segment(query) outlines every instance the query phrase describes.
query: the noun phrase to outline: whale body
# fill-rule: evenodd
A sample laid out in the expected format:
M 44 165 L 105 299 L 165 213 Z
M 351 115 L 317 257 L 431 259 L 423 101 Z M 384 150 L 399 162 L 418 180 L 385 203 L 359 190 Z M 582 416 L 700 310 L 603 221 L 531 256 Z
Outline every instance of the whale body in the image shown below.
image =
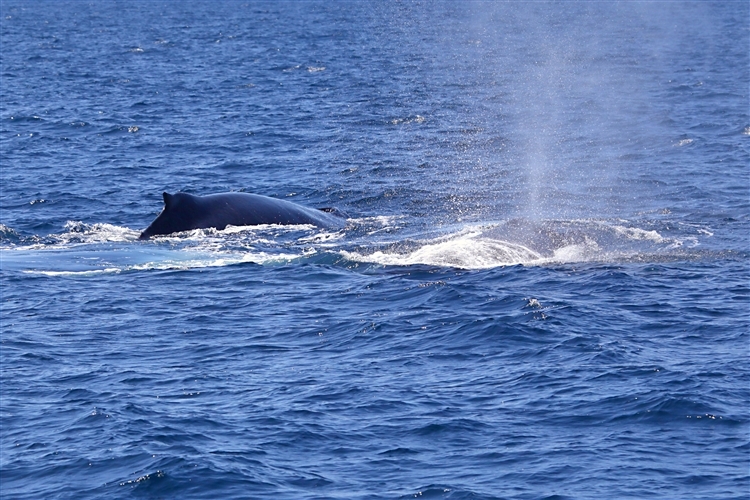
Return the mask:
M 147 239 L 152 236 L 163 235 L 196 229 L 208 228 L 225 229 L 228 225 L 239 226 L 269 224 L 291 225 L 308 224 L 323 228 L 341 228 L 346 224 L 343 218 L 325 211 L 306 207 L 288 201 L 255 194 L 232 192 L 201 196 L 197 196 L 181 192 L 171 194 L 163 192 L 164 209 L 150 225 L 141 234 L 139 239 Z

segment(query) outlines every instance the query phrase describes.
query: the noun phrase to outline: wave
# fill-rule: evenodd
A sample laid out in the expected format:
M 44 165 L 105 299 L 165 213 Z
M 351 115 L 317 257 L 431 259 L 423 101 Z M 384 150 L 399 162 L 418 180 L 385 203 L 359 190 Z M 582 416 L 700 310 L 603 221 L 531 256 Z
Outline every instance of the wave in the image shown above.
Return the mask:
M 713 234 L 708 227 L 686 224 L 675 230 L 676 224 L 648 222 L 637 224 L 622 220 L 564 220 L 534 221 L 520 219 L 454 228 L 452 232 L 415 235 L 406 220 L 398 217 L 350 219 L 347 228 L 340 231 L 328 231 L 305 225 L 291 226 L 268 225 L 227 228 L 223 230 L 201 229 L 139 241 L 139 231 L 106 223 L 88 224 L 78 221 L 67 222 L 62 233 L 43 236 L 24 237 L 8 226 L 0 226 L 0 247 L 3 269 L 52 276 L 84 276 L 136 271 L 186 269 L 229 266 L 238 264 L 281 265 L 298 262 L 354 268 L 363 263 L 379 266 L 408 266 L 421 265 L 465 269 L 488 269 L 515 265 L 534 266 L 590 262 L 660 261 L 685 257 L 685 248 L 694 248 Z
M 200 229 L 159 237 L 146 241 L 139 240 L 140 231 L 109 224 L 88 224 L 76 221 L 70 221 L 64 225 L 65 232 L 44 236 L 22 237 L 9 227 L 0 228 L 7 236 L 0 247 L 2 269 L 49 276 L 94 276 L 136 271 L 161 270 L 180 270 L 213 267 L 222 267 L 240 264 L 278 265 L 309 257 L 317 253 L 317 248 L 331 247 L 342 235 L 338 233 L 319 230 L 309 225 L 285 226 L 272 225 L 237 227 L 228 227 L 220 232 L 214 229 Z
M 534 221 L 516 219 L 495 224 L 470 226 L 446 235 L 414 241 L 399 241 L 375 248 L 362 247 L 354 250 L 341 250 L 341 255 L 351 261 L 393 266 L 423 265 L 467 269 L 483 269 L 519 265 L 543 265 L 588 262 L 619 262 L 653 260 L 676 257 L 675 249 L 699 246 L 699 237 L 710 237 L 713 233 L 704 227 L 694 227 L 691 234 L 683 229 L 679 235 L 668 236 L 655 229 L 638 227 L 626 221 L 580 220 Z
M 411 243 L 415 248 L 400 251 L 398 247 L 404 244 L 396 244 L 392 250 L 377 250 L 371 253 L 344 250 L 339 253 L 350 261 L 375 263 L 385 265 L 405 266 L 420 264 L 441 267 L 452 267 L 468 269 L 479 269 L 531 263 L 543 259 L 538 253 L 521 245 L 482 237 L 482 231 L 467 231 L 433 240 Z

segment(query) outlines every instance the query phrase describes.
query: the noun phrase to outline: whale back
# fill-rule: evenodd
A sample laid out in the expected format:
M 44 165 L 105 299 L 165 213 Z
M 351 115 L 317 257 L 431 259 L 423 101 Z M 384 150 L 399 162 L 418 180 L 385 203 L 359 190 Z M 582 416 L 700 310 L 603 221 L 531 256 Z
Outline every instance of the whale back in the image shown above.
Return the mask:
M 163 192 L 164 209 L 141 235 L 139 239 L 146 239 L 152 236 L 168 234 L 202 228 L 215 228 L 222 231 L 227 225 L 239 226 L 269 224 L 306 224 L 327 228 L 341 228 L 346 224 L 343 218 L 332 214 L 302 206 L 288 201 L 250 193 L 225 193 L 203 196 L 196 196 L 186 193 L 178 192 L 173 195 Z

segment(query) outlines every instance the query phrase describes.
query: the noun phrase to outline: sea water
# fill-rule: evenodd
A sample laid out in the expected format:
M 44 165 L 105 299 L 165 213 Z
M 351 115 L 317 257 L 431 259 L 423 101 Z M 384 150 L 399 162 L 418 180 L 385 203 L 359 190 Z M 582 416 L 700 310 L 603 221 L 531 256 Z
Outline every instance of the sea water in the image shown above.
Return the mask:
M 9 499 L 218 498 L 324 499 L 750 498 L 750 100 L 750 8 L 748 2 L 283 2 L 3 0 L 0 4 L 1 287 L 0 382 L 0 497 Z M 302 225 L 202 229 L 139 242 L 138 235 L 162 209 L 162 191 L 201 194 L 241 191 L 273 196 L 311 207 L 335 207 L 347 215 L 347 227 L 337 232 Z

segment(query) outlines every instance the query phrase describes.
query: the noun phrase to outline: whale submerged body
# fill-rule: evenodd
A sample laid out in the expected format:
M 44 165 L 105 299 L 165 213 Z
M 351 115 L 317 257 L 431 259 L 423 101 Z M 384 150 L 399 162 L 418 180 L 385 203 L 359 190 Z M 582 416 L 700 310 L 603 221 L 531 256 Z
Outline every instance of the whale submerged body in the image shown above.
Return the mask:
M 150 225 L 141 234 L 139 239 L 147 239 L 152 236 L 163 235 L 195 229 L 214 228 L 221 230 L 229 225 L 238 226 L 269 224 L 291 225 L 308 224 L 323 228 L 341 228 L 346 224 L 343 218 L 325 211 L 306 207 L 288 201 L 255 194 L 230 192 L 203 196 L 197 196 L 181 192 L 172 195 L 164 192 L 164 209 Z

